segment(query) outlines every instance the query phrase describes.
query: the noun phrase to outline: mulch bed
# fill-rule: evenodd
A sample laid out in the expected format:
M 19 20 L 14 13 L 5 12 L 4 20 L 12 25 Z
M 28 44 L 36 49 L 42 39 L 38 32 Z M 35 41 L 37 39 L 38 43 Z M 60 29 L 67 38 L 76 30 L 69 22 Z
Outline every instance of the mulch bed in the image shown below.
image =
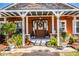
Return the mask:
M 77 49 L 79 49 L 79 43 L 74 43 L 73 45 L 72 43 L 72 48 Z
M 1 51 L 7 48 L 7 46 L 2 44 L 0 44 L 0 51 Z

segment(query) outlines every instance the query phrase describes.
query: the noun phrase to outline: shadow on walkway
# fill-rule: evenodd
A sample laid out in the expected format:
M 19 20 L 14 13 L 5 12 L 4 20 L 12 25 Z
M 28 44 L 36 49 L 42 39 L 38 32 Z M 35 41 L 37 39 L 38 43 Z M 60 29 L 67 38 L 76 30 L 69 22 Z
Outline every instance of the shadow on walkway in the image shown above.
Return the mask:
M 36 51 L 32 50 L 34 51 L 30 53 L 23 53 L 22 56 L 59 56 L 59 53 L 57 52 L 51 52 L 48 50 L 40 50 Z

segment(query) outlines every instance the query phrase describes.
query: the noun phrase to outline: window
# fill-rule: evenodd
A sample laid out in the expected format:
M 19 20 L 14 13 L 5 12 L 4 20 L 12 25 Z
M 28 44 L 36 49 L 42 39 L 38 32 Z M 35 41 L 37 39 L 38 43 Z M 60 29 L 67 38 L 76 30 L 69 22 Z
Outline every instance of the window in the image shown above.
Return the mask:
M 22 21 L 16 21 L 15 23 L 17 27 L 17 31 L 18 33 L 22 33 Z
M 75 20 L 75 33 L 78 34 L 79 34 L 79 20 Z
M 60 32 L 66 32 L 66 21 L 65 20 L 61 20 L 60 23 Z
M 4 23 L 4 21 L 0 21 L 0 28 Z

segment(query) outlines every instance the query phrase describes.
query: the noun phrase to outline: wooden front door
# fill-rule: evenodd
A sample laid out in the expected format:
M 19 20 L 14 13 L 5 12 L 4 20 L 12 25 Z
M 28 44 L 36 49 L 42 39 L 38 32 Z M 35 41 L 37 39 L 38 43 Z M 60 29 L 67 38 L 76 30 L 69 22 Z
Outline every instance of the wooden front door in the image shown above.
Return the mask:
M 46 20 L 33 20 L 33 32 L 35 33 L 36 37 L 44 37 L 45 35 L 45 29 L 47 32 L 48 28 L 48 21 Z

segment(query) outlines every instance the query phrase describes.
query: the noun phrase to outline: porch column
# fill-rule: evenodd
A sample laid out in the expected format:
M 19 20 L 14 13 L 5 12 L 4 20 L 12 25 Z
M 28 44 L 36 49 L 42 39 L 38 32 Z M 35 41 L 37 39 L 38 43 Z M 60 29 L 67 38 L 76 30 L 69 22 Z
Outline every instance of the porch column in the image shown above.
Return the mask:
M 60 35 L 59 24 L 59 17 L 61 16 L 57 15 L 57 43 L 59 47 L 60 45 Z
M 73 28 L 73 34 L 75 34 L 75 30 L 76 26 L 74 25 L 76 25 L 75 20 L 76 22 L 76 17 L 74 15 L 73 20 L 73 26 L 72 24 Z
M 8 22 L 6 21 L 6 17 L 4 17 L 4 23 Z
M 54 16 L 52 16 L 52 34 L 55 34 L 54 27 Z
M 53 11 L 53 12 L 57 17 L 57 46 L 61 46 L 60 37 L 60 26 L 59 28 L 60 24 L 59 25 L 60 20 L 59 22 L 60 16 L 65 12 L 63 11 Z
M 24 47 L 25 45 L 25 20 L 23 15 L 22 18 L 22 35 L 23 41 L 22 42 Z
M 26 16 L 26 34 L 28 34 L 28 16 Z
M 30 39 L 30 34 L 28 32 L 28 16 L 26 16 L 26 38 L 29 39 Z

